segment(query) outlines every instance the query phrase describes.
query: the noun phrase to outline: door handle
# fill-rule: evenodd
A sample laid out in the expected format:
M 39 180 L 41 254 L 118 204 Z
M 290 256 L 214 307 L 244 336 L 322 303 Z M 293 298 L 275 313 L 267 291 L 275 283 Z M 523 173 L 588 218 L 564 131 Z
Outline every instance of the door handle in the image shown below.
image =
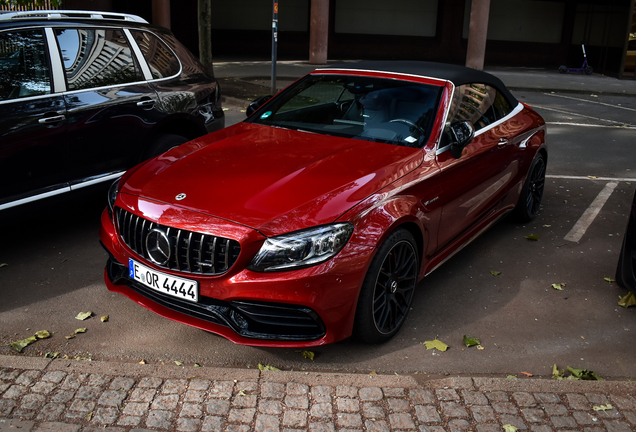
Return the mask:
M 150 109 L 154 107 L 155 101 L 148 99 L 149 100 L 144 100 L 137 102 L 137 106 L 143 108 Z
M 64 115 L 56 115 L 58 116 L 47 117 L 39 119 L 38 122 L 39 124 L 50 125 L 56 123 L 62 122 L 66 119 Z

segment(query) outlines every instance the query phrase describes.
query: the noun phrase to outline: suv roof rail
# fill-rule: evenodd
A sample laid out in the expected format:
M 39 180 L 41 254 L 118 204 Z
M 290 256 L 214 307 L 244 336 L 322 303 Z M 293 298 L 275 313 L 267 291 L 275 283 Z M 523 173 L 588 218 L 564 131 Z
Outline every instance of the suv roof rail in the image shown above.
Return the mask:
M 0 13 L 0 21 L 7 21 L 25 19 L 84 19 L 107 20 L 115 20 L 135 22 L 149 24 L 146 20 L 136 15 L 122 13 L 78 10 L 34 10 L 30 11 L 22 11 L 16 12 Z

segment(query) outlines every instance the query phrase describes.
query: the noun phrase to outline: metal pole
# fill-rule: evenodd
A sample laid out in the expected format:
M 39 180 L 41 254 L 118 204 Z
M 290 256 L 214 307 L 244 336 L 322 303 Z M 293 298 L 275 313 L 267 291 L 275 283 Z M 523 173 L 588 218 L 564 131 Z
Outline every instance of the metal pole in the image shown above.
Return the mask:
M 274 94 L 277 92 L 276 87 L 276 72 L 277 50 L 277 42 L 278 20 L 278 0 L 273 0 L 273 10 L 272 33 L 272 58 L 271 81 L 271 93 Z

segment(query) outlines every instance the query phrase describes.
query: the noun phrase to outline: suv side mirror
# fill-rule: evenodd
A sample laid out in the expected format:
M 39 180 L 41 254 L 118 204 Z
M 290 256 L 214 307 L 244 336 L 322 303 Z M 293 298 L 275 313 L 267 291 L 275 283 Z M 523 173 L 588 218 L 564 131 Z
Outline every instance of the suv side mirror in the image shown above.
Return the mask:
M 249 104 L 246 110 L 246 116 L 248 117 L 250 116 L 258 109 L 268 101 L 272 98 L 272 95 L 265 95 L 267 96 L 262 96 L 258 98 Z
M 460 158 L 463 150 L 471 141 L 474 137 L 475 131 L 474 125 L 469 121 L 465 120 L 466 121 L 459 121 L 455 122 L 450 125 L 451 142 L 450 146 L 451 154 L 456 158 Z

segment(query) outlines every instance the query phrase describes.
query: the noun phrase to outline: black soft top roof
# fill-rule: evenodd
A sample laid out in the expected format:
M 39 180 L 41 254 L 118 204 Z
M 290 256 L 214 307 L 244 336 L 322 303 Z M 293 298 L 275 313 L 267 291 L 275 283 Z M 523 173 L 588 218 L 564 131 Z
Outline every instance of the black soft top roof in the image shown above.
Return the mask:
M 488 73 L 470 68 L 461 66 L 441 63 L 418 61 L 363 61 L 359 62 L 342 63 L 327 66 L 317 69 L 341 69 L 362 70 L 399 73 L 440 79 L 450 81 L 456 86 L 472 83 L 481 83 L 489 85 L 495 88 L 503 94 L 514 107 L 518 102 L 505 86 L 500 79 Z

